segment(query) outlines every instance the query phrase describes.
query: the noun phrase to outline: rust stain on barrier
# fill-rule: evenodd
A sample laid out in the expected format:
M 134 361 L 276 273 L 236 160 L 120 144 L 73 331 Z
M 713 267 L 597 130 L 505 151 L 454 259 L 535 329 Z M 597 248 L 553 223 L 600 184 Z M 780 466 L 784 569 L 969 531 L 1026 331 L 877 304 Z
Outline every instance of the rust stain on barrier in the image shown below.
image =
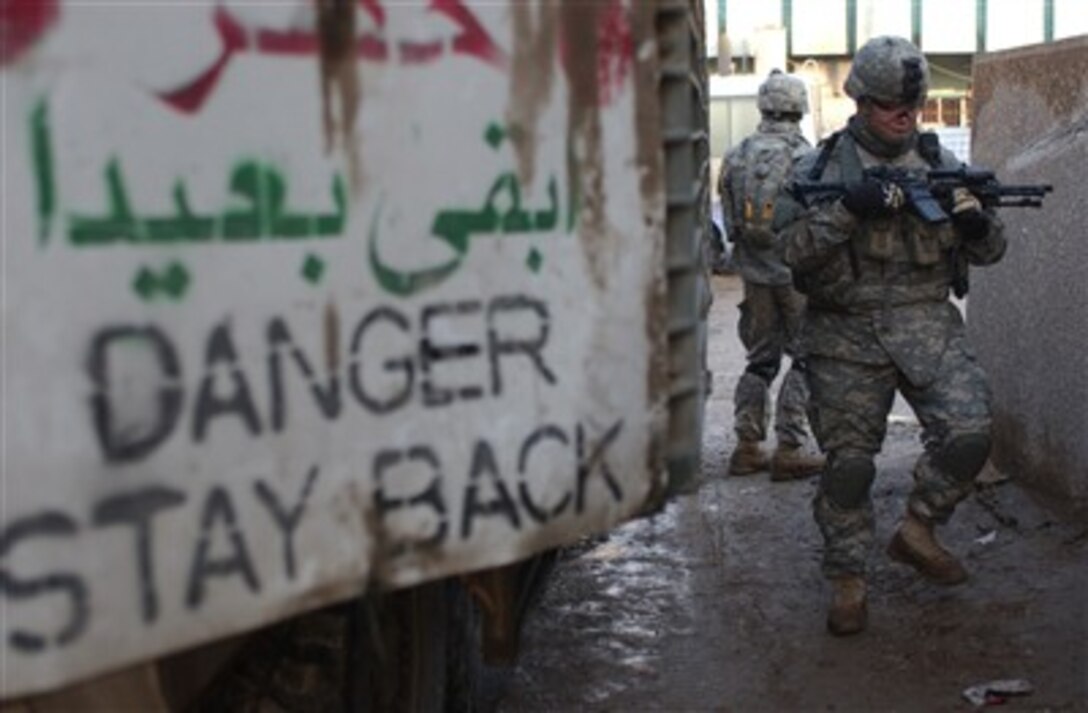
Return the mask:
M 598 32 L 601 3 L 564 0 L 560 15 L 563 42 L 564 66 L 570 92 L 568 111 L 568 173 L 574 206 L 580 217 L 579 236 L 588 261 L 591 276 L 596 286 L 602 289 L 606 286 L 607 272 L 605 244 L 607 237 L 605 221 L 606 196 L 603 178 L 602 126 L 600 115 L 600 89 L 598 73 Z
M 558 0 L 511 0 L 514 36 L 518 38 L 514 52 L 510 77 L 510 101 L 506 114 L 510 135 L 518 160 L 518 178 L 523 187 L 531 185 L 535 171 L 535 149 L 537 141 L 537 126 L 552 95 L 556 60 Z
M 355 123 L 362 99 L 362 92 L 355 52 L 355 0 L 316 0 L 317 17 L 320 43 L 320 61 L 323 121 L 327 151 L 331 151 L 340 139 L 348 159 L 351 182 L 354 189 L 359 190 L 361 178 L 360 153 L 354 134 Z

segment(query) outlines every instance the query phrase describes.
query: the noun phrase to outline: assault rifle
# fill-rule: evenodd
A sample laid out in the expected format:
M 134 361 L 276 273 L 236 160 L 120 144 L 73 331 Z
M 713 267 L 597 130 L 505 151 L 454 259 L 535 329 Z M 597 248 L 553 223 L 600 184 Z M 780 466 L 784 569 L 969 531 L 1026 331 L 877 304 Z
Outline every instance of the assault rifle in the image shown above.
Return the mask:
M 940 224 L 949 221 L 956 189 L 966 189 L 977 198 L 984 208 L 1019 207 L 1041 208 L 1045 194 L 1054 190 L 1050 184 L 1007 185 L 999 183 L 993 172 L 962 165 L 958 168 L 929 170 L 925 179 L 917 178 L 903 169 L 881 165 L 865 170 L 865 177 L 896 184 L 904 194 L 906 206 L 923 221 L 930 224 Z M 793 182 L 788 190 L 803 206 L 833 200 L 846 193 L 845 183 Z M 968 265 L 958 247 L 950 253 L 953 294 L 962 299 L 969 290 Z
M 882 165 L 865 170 L 864 177 L 892 183 L 898 186 L 905 196 L 907 207 L 926 223 L 936 224 L 949 221 L 954 189 L 964 188 L 974 195 L 985 208 L 1018 207 L 1042 208 L 1043 197 L 1054 189 L 1048 184 L 1009 185 L 1000 183 L 993 172 L 964 165 L 957 168 L 930 170 L 922 180 L 901 168 Z M 846 184 L 839 182 L 834 183 L 797 181 L 790 185 L 791 194 L 804 205 L 835 199 L 846 192 Z

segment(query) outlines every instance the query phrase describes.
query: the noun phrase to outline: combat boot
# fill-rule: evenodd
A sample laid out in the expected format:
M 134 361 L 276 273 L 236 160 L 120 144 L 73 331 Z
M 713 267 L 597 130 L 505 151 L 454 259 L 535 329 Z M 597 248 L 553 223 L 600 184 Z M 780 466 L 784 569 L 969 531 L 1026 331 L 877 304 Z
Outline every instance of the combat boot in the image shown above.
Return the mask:
M 736 448 L 730 457 L 729 470 L 730 475 L 738 476 L 749 475 L 764 471 L 769 468 L 769 459 L 757 441 L 740 440 Z
M 935 583 L 948 586 L 960 584 L 966 581 L 968 576 L 966 571 L 956 558 L 939 544 L 933 533 L 933 524 L 922 520 L 912 513 L 908 512 L 887 547 L 887 553 L 891 559 L 912 566 L 924 577 Z
M 821 455 L 808 454 L 800 446 L 779 445 L 773 454 L 770 465 L 771 480 L 778 482 L 804 478 L 822 473 L 826 465 L 826 458 Z
M 832 600 L 827 619 L 827 627 L 830 633 L 836 636 L 846 636 L 859 633 L 866 628 L 867 620 L 866 583 L 861 576 L 847 576 L 831 580 L 833 589 Z

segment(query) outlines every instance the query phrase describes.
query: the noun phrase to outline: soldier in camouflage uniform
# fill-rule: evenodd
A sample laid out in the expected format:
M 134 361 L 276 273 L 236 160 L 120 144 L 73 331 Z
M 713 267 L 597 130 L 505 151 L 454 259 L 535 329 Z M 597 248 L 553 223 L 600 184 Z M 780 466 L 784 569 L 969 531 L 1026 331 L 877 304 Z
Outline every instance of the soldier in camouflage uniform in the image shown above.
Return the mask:
M 1000 260 L 1007 246 L 1000 220 L 963 189 L 954 193 L 950 222 L 926 223 L 904 207 L 905 196 L 896 183 L 863 174 L 873 166 L 894 166 L 922 179 L 932 167 L 958 167 L 960 163 L 929 134 L 919 133 L 915 125 L 928 87 L 928 66 L 922 54 L 909 41 L 894 37 L 877 37 L 857 52 L 844 88 L 858 109 L 845 127 L 796 165 L 794 179 L 845 183 L 845 190 L 837 197 L 805 207 L 787 197 L 779 201 L 775 224 L 780 228 L 786 258 L 809 302 L 803 339 L 811 391 L 810 421 L 829 462 L 814 502 L 814 514 L 825 541 L 823 569 L 833 588 L 827 628 L 836 636 L 860 632 L 866 625 L 865 570 L 874 527 L 870 490 L 875 474 L 874 459 L 885 437 L 887 417 L 897 390 L 908 401 L 922 425 L 924 450 L 914 469 L 915 485 L 887 553 L 936 583 L 953 586 L 967 580 L 965 569 L 934 537 L 933 527 L 947 522 L 957 504 L 972 491 L 973 481 L 986 462 L 991 447 L 990 397 L 986 378 L 969 347 L 961 314 L 948 297 L 959 264 L 988 265 Z
M 730 459 L 729 472 L 734 475 L 747 475 L 770 469 L 772 481 L 786 480 L 814 475 L 824 467 L 824 457 L 805 453 L 807 388 L 803 374 L 803 363 L 796 349 L 806 298 L 793 289 L 790 272 L 781 259 L 779 244 L 772 230 L 773 202 L 791 175 L 793 162 L 812 147 L 801 133 L 799 122 L 808 109 L 807 91 L 803 82 L 776 70 L 761 84 L 757 102 L 763 118 L 756 132 L 728 151 L 723 160 L 718 186 L 729 239 L 734 242 L 734 259 L 743 280 L 744 299 L 740 306 L 739 336 L 747 351 L 747 366 L 735 389 L 735 431 L 738 443 Z M 784 353 L 791 357 L 791 367 L 784 377 L 776 399 L 775 422 L 777 446 L 770 460 L 760 445 L 767 436 L 769 389 L 780 369 Z

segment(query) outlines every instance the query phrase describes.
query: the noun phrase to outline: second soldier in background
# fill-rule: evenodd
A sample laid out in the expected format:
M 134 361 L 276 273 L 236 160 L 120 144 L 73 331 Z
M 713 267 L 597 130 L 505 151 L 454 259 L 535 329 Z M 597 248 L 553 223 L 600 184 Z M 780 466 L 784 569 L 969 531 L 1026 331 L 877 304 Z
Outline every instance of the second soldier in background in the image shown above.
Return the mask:
M 770 469 L 772 480 L 787 480 L 816 474 L 825 466 L 823 457 L 804 452 L 808 390 L 803 373 L 804 363 L 797 349 L 806 298 L 793 289 L 790 271 L 783 261 L 777 239 L 771 229 L 776 194 L 791 179 L 793 162 L 812 147 L 801 132 L 800 121 L 808 109 L 807 91 L 803 81 L 774 70 L 760 86 L 757 103 L 762 117 L 756 132 L 728 151 L 723 160 L 718 186 L 729 240 L 734 243 L 734 261 L 743 280 L 744 299 L 740 306 L 739 336 L 746 349 L 747 366 L 735 389 L 735 431 L 738 443 L 730 459 L 729 472 L 733 475 L 749 475 Z M 771 457 L 760 446 L 768 434 L 770 387 L 779 372 L 784 354 L 791 357 L 791 367 L 784 377 L 776 401 L 774 427 L 778 442 Z

